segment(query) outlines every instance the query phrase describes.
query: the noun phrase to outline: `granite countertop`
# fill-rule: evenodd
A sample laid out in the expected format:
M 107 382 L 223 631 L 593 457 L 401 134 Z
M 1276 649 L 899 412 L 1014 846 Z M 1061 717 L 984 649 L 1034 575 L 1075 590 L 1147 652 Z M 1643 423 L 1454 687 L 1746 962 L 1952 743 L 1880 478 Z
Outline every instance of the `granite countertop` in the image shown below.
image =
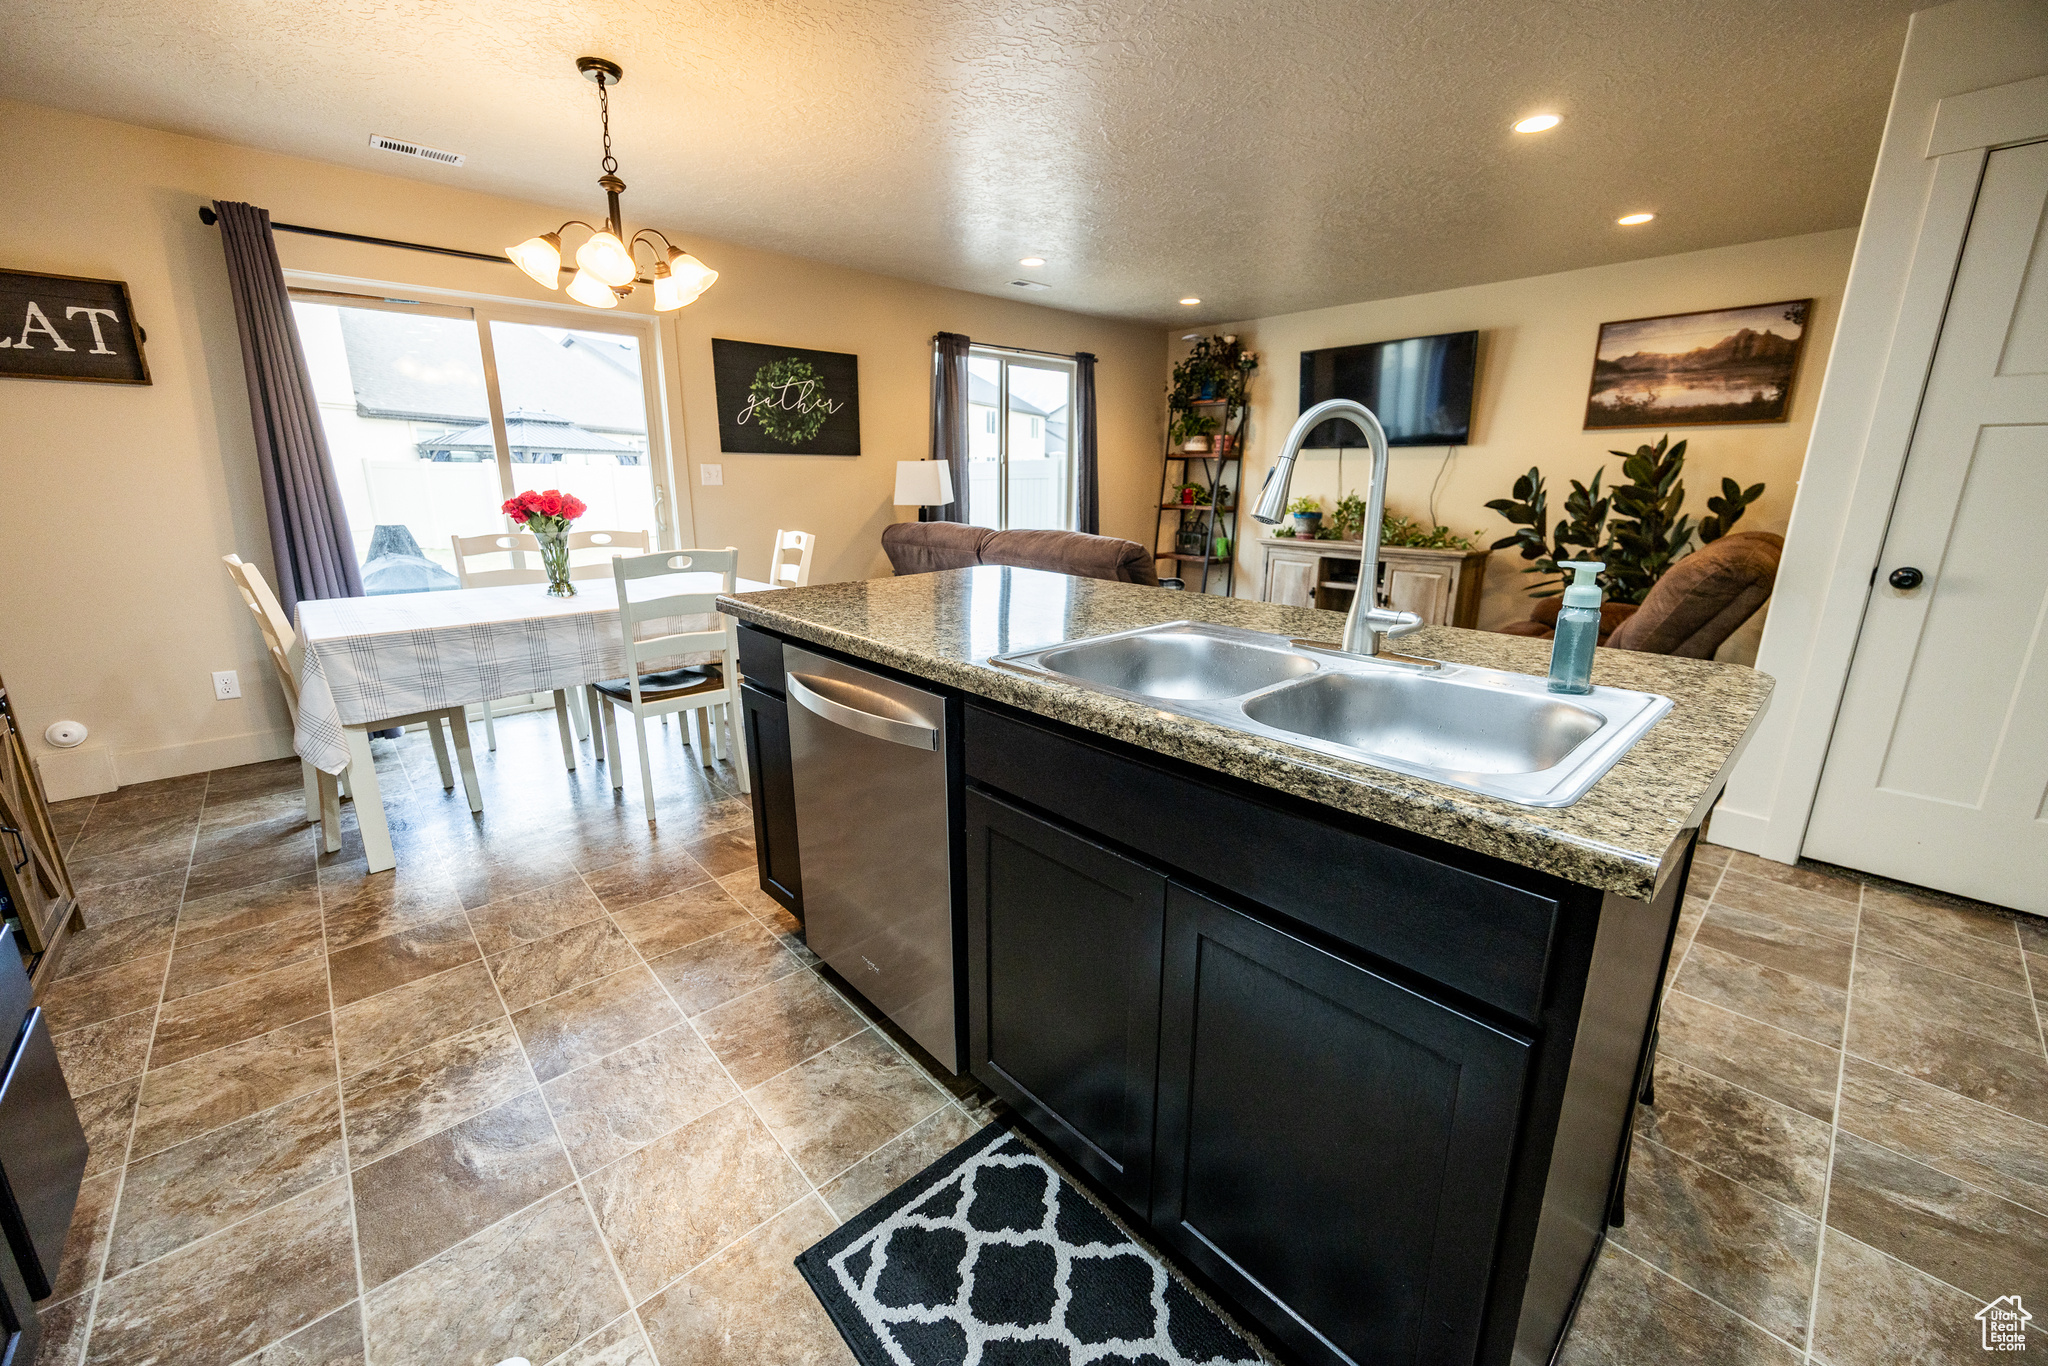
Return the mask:
M 985 567 L 720 597 L 720 609 L 745 622 L 1299 797 L 1639 900 L 1652 897 L 1673 838 L 1701 819 L 1770 693 L 1771 679 L 1747 667 L 1606 649 L 1595 652 L 1594 683 L 1667 695 L 1675 705 L 1582 799 L 1563 809 L 1522 806 L 1193 719 L 1081 687 L 990 666 L 989 657 L 1160 623 L 1195 620 L 1295 637 L 1334 640 L 1341 636 L 1342 614 L 1012 568 Z M 1446 627 L 1429 627 L 1399 640 L 1401 652 L 1538 676 L 1548 671 L 1549 641 Z

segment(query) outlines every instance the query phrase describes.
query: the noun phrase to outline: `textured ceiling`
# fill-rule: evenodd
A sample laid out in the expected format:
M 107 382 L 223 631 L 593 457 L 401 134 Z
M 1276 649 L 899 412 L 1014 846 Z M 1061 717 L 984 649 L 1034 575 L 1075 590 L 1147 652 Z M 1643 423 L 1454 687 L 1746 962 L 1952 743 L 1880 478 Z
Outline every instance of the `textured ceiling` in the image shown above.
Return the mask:
M 399 175 L 556 203 L 596 202 L 596 91 L 572 70 L 577 54 L 609 55 L 627 70 L 612 112 L 630 225 L 647 224 L 986 293 L 1017 295 L 1018 257 L 1047 257 L 1035 303 L 1172 324 L 1265 315 L 1854 225 L 1868 182 L 1912 0 L 745 0 L 10 0 L 0 11 L 0 93 L 37 103 Z M 412 162 L 365 146 L 374 131 L 466 153 L 460 170 Z M 1509 123 L 1537 110 L 1565 117 L 1550 134 L 1514 136 Z M 1612 220 L 1638 208 L 1660 215 L 1648 228 L 1620 229 Z M 321 224 L 399 234 L 395 224 Z

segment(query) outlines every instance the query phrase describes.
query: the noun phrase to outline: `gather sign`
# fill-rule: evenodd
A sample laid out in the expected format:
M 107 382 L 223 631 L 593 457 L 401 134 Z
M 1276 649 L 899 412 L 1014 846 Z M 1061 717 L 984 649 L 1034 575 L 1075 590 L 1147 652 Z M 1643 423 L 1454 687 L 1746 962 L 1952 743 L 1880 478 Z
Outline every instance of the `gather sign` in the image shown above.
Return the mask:
M 0 377 L 68 380 L 149 385 L 141 328 L 136 326 L 125 282 L 16 271 L 0 271 Z

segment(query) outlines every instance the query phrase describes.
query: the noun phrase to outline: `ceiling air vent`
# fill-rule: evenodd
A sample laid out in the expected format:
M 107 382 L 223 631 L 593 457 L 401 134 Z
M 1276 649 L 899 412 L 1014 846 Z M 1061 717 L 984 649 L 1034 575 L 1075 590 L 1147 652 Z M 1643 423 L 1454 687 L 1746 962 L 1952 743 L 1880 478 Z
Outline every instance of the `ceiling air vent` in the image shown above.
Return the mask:
M 463 154 L 431 148 L 416 143 L 381 135 L 372 134 L 368 141 L 372 147 L 408 157 L 423 159 L 451 166 L 462 166 L 465 159 Z
M 1039 281 L 1013 280 L 1009 283 L 1014 287 L 1032 291 L 1042 291 L 1050 289 L 1050 285 Z

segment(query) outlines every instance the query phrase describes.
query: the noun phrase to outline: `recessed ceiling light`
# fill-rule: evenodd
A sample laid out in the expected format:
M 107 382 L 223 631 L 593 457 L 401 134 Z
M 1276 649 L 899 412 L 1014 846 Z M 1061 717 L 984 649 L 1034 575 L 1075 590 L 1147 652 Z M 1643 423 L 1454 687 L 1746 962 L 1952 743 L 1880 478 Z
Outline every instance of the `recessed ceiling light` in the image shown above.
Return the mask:
M 1615 220 L 1619 225 L 1628 226 L 1635 226 L 1645 224 L 1653 220 L 1656 215 L 1648 212 L 1639 212 L 1625 215 Z
M 1184 306 L 1190 306 L 1199 305 L 1201 302 L 1200 298 L 1191 296 L 1180 299 L 1180 304 Z
M 1523 119 L 1513 125 L 1513 131 L 1524 134 L 1536 133 L 1550 130 L 1561 123 L 1560 117 L 1552 114 L 1542 114 Z
M 1019 259 L 1018 264 L 1025 267 L 1043 267 L 1046 263 L 1044 258 L 1032 256 Z

